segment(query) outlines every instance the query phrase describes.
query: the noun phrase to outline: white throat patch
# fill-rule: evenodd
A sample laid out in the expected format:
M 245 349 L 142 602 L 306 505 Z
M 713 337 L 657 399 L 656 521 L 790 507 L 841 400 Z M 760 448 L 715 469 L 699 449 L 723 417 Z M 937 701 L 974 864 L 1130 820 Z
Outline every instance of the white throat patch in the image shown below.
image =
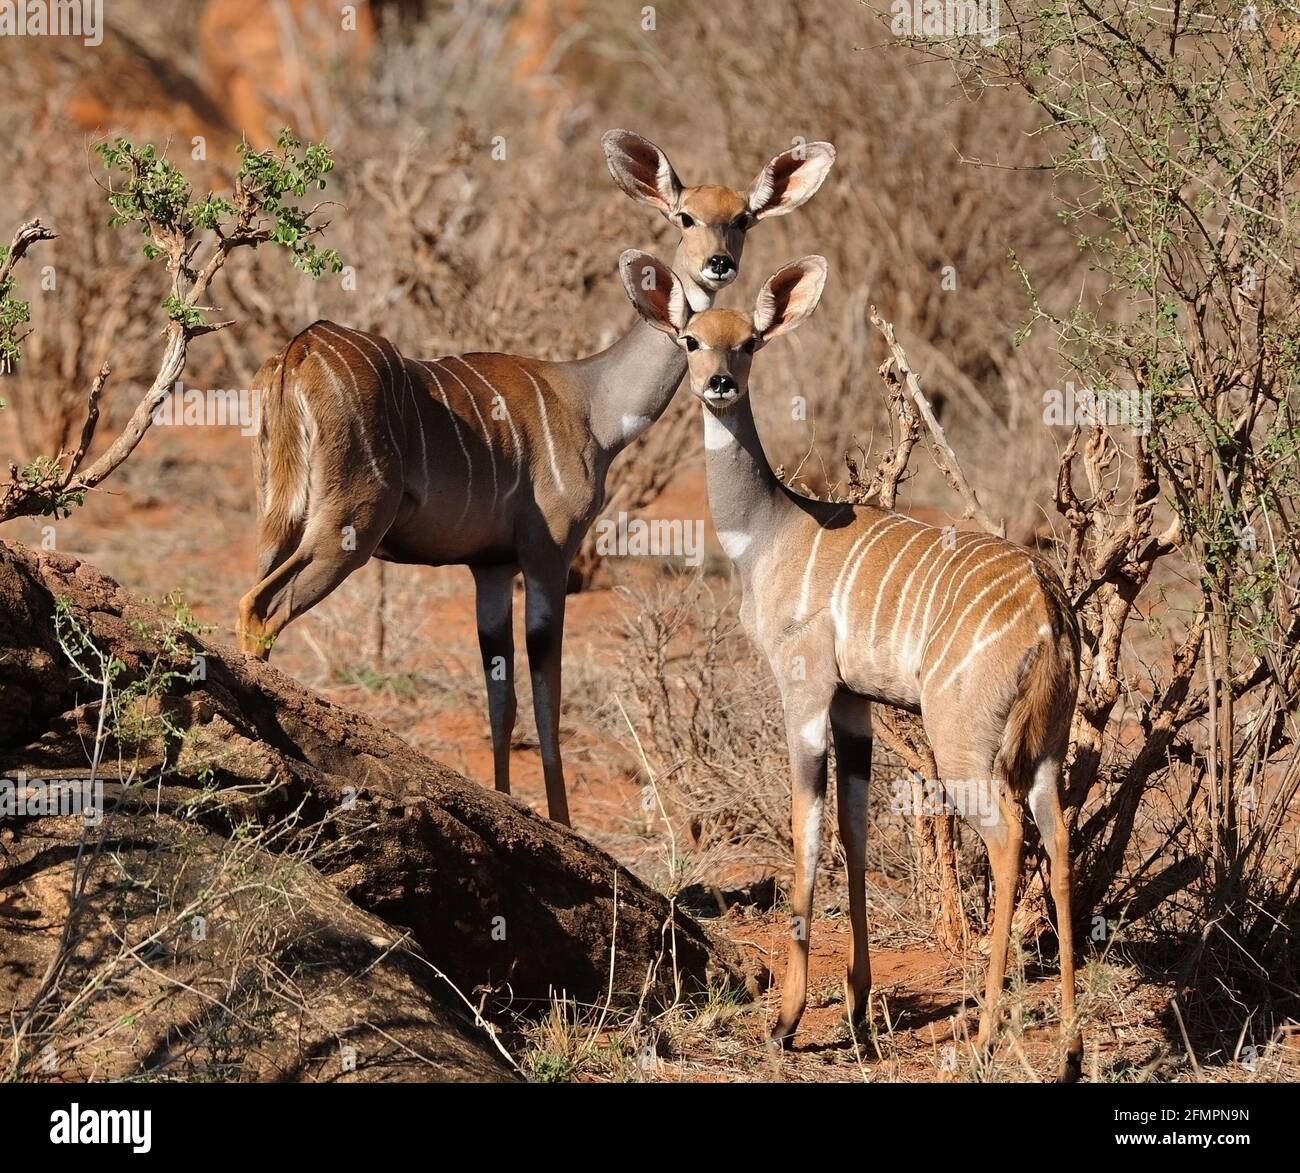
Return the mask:
M 736 442 L 736 437 L 728 423 L 704 407 L 704 436 L 705 448 L 709 451 L 718 451 Z
M 728 558 L 734 562 L 740 560 L 748 550 L 752 542 L 752 535 L 741 531 L 719 530 L 717 534 L 719 542 Z
M 653 422 L 649 416 L 633 414 L 623 414 L 621 421 L 621 430 L 624 441 L 630 443 L 642 434 Z
M 710 292 L 702 288 L 690 279 L 682 282 L 688 303 L 694 313 L 699 313 L 712 308 L 714 297 Z

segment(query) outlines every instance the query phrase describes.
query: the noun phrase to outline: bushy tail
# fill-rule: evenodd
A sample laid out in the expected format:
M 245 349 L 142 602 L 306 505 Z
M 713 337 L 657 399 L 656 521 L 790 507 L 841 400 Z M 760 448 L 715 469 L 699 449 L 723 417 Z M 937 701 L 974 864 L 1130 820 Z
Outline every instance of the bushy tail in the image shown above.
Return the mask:
M 1072 613 L 1059 590 L 1049 590 L 1050 632 L 1043 635 L 1022 667 L 1018 691 L 1008 715 L 998 756 L 1000 767 L 1013 793 L 1025 795 L 1032 783 L 1038 763 L 1045 757 L 1063 758 L 1068 743 L 1069 729 L 1078 690 L 1078 636 Z
M 255 467 L 262 546 L 282 547 L 301 533 L 307 512 L 312 431 L 305 401 L 295 379 L 286 390 L 286 374 L 295 364 L 297 337 L 280 352 L 263 364 L 254 377 L 252 385 L 260 400 L 259 427 L 255 452 Z

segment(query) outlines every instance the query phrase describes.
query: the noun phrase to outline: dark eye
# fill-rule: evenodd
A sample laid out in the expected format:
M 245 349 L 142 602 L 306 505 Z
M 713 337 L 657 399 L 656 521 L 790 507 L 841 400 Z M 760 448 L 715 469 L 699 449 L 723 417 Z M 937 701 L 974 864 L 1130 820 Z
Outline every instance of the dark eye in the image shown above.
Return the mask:
M 685 347 L 688 352 L 695 352 L 699 347 L 699 342 L 694 336 L 686 336 L 684 340 Z
M 695 223 L 694 219 L 689 215 L 683 212 L 680 216 L 680 222 L 683 229 L 689 229 L 693 227 Z
M 744 353 L 749 354 L 753 354 L 756 347 L 756 338 L 751 338 L 744 343 L 743 343 L 741 348 Z
M 730 227 L 737 230 L 745 230 L 749 225 L 750 221 L 750 217 L 748 213 L 740 213 L 731 223 Z

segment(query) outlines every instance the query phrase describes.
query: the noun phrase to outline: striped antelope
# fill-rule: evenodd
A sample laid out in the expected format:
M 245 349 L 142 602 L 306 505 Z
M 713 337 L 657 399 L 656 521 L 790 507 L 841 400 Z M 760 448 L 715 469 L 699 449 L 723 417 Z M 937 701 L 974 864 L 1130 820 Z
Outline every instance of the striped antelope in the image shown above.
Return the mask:
M 625 335 L 600 354 L 572 362 L 549 362 L 495 353 L 477 353 L 428 361 L 408 360 L 386 339 L 321 320 L 311 325 L 261 368 L 253 381 L 265 399 L 258 440 L 258 581 L 239 602 L 240 647 L 264 658 L 284 625 L 314 606 L 371 557 L 424 565 L 469 565 L 475 579 L 479 638 L 488 694 L 496 789 L 509 793 L 509 747 L 516 714 L 512 612 L 514 576 L 523 570 L 527 645 L 549 814 L 567 826 L 569 818 L 559 744 L 562 641 L 568 568 L 603 501 L 610 461 L 666 409 L 686 369 L 680 348 L 637 319 Z M 720 186 L 683 187 L 663 151 L 637 135 L 617 129 L 602 137 L 608 168 L 623 191 L 660 211 L 681 232 L 673 262 L 691 304 L 703 310 L 736 277 L 747 231 L 758 221 L 792 212 L 816 192 L 835 158 L 832 146 L 818 142 L 775 156 L 745 193 Z
M 864 1020 L 871 986 L 865 899 L 867 796 L 872 750 L 870 703 L 876 701 L 920 713 L 948 803 L 974 824 L 990 852 L 995 900 L 986 994 L 978 1038 L 982 1050 L 989 1045 L 1002 985 L 1022 854 L 1024 805 L 1040 830 L 1049 861 L 1060 943 L 1063 1035 L 1068 1036 L 1063 1078 L 1078 1078 L 1082 1040 L 1074 1030 L 1074 977 L 1068 836 L 1059 801 L 1060 774 L 1077 686 L 1078 637 L 1066 596 L 1052 571 L 1024 549 L 991 536 L 936 528 L 881 508 L 811 500 L 781 485 L 764 455 L 747 394 L 753 352 L 811 315 L 820 297 L 827 269 L 822 257 L 807 257 L 782 269 L 762 287 L 752 316 L 718 308 L 693 314 L 681 282 L 647 253 L 628 252 L 620 259 L 625 288 L 642 317 L 686 351 L 691 390 L 702 402 L 709 502 L 715 528 L 743 586 L 742 623 L 775 672 L 783 702 L 791 770 L 795 873 L 792 901 L 795 922 L 773 1043 L 791 1041 L 805 1007 L 810 922 L 827 779 L 828 723 L 836 750 L 838 825 L 847 863 L 852 935 L 846 986 L 847 1012 L 854 1025 Z

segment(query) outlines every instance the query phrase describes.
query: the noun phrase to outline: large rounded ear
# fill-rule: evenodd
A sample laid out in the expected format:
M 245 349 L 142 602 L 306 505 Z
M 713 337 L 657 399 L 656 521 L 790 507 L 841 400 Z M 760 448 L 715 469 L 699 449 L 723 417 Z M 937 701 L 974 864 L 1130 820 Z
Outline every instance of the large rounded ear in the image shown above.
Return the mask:
M 818 141 L 793 148 L 775 157 L 762 169 L 752 185 L 748 198 L 749 209 L 756 219 L 787 214 L 805 203 L 820 187 L 835 160 L 836 150 L 830 143 Z
M 753 317 L 754 329 L 764 343 L 795 328 L 814 311 L 820 298 L 827 275 L 827 263 L 823 257 L 813 255 L 805 257 L 786 266 L 770 278 L 759 293 Z
M 627 250 L 620 256 L 620 273 L 626 292 L 640 315 L 649 324 L 675 338 L 686 325 L 691 313 L 683 284 L 670 268 L 649 254 L 635 250 Z
M 682 194 L 682 186 L 667 157 L 655 144 L 627 130 L 615 129 L 607 132 L 601 137 L 608 168 L 616 183 L 631 197 L 654 207 L 669 217 L 676 210 Z

